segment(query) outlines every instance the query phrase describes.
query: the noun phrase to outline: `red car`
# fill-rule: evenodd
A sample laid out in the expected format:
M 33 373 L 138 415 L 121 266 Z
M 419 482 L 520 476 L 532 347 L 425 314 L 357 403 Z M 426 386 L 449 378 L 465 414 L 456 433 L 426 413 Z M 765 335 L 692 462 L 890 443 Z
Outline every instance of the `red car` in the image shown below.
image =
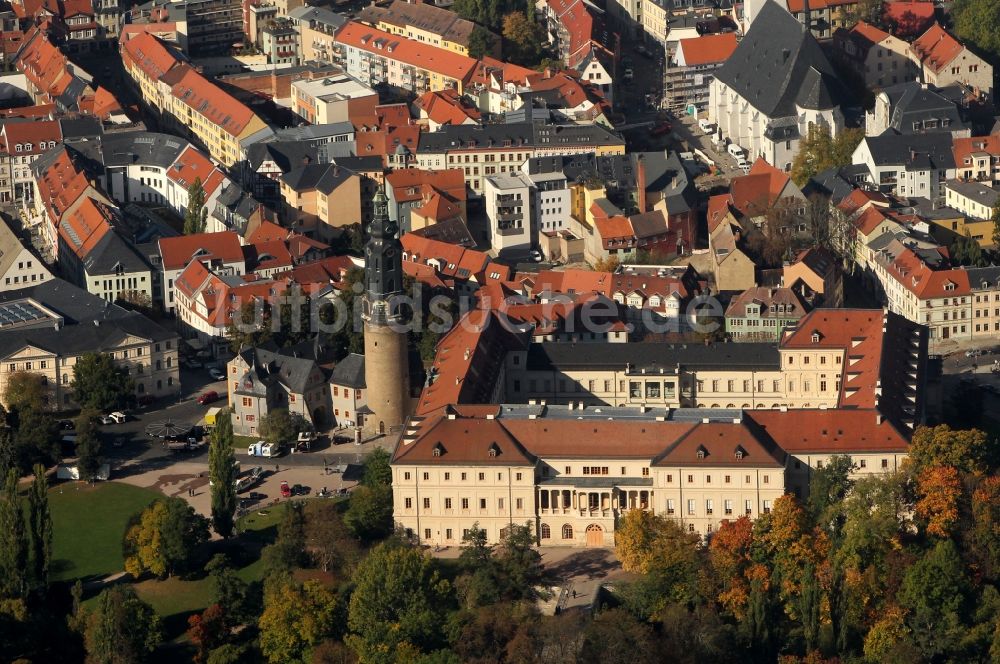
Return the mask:
M 280 493 L 282 497 L 290 497 L 292 494 L 289 485 L 287 481 L 282 481 L 280 484 Z
M 652 136 L 660 136 L 669 133 L 672 129 L 672 125 L 668 122 L 660 122 L 652 128 L 650 132 Z
M 217 401 L 219 398 L 219 394 L 215 391 L 207 391 L 199 396 L 197 400 L 199 404 L 205 405 Z

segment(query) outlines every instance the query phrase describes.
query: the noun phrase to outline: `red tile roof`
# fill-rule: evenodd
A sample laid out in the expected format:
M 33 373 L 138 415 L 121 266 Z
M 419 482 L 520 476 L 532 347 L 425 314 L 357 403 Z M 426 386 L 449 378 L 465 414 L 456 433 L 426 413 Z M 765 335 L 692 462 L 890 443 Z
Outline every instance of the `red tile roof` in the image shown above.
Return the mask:
M 858 38 L 862 39 L 870 45 L 878 44 L 891 37 L 888 33 L 870 24 L 860 20 L 851 30 L 852 35 Z
M 428 91 L 414 101 L 414 106 L 425 114 L 431 122 L 442 125 L 458 125 L 470 123 L 478 123 L 481 118 L 481 114 L 477 107 L 470 104 L 453 89 L 446 89 L 439 91 Z
M 1000 133 L 986 136 L 964 137 L 956 137 L 953 141 L 953 156 L 955 161 L 956 169 L 974 168 L 974 162 L 966 164 L 965 160 L 978 153 L 984 153 L 991 156 L 1000 156 Z M 993 166 L 990 165 L 990 172 Z
M 725 62 L 732 54 L 738 45 L 735 32 L 705 35 L 695 38 L 683 39 L 678 42 L 679 51 L 683 54 L 685 65 L 690 66 L 704 65 Z
M 801 409 L 784 412 L 764 410 L 746 411 L 746 415 L 758 424 L 771 439 L 787 453 L 847 454 L 865 452 L 906 452 L 909 440 L 875 409 L 831 409 L 821 410 Z
M 149 77 L 154 80 L 158 80 L 179 62 L 165 44 L 154 36 L 147 33 L 139 33 L 124 40 L 121 46 L 122 53 L 125 58 L 129 59 Z
M 417 201 L 425 197 L 426 192 L 425 187 L 429 187 L 446 195 L 453 200 L 465 202 L 467 197 L 464 175 L 461 169 L 453 168 L 434 170 L 414 169 L 398 169 L 388 174 L 385 178 L 387 185 L 392 188 L 394 199 L 396 203 Z
M 964 46 L 956 39 L 947 33 L 940 25 L 936 24 L 912 43 L 912 48 L 919 57 L 924 65 L 936 72 L 940 71 L 959 55 L 964 50 Z
M 58 229 L 60 238 L 82 261 L 104 237 L 108 233 L 112 232 L 111 213 L 109 208 L 92 198 L 87 197 L 70 213 L 63 215 Z
M 222 183 L 225 178 L 221 170 L 217 168 L 209 158 L 190 144 L 167 170 L 167 176 L 185 190 L 193 184 L 196 180 L 200 180 L 207 198 L 211 196 Z
M 23 155 L 38 155 L 49 150 L 62 140 L 61 125 L 57 120 L 38 120 L 27 122 L 6 122 L 0 130 L 0 151 L 14 156 Z
M 256 116 L 251 109 L 204 77 L 199 73 L 186 65 L 178 65 L 177 70 L 184 69 L 179 79 L 172 87 L 172 94 L 195 112 L 203 116 L 213 124 L 232 136 L 239 136 Z
M 239 235 L 232 231 L 193 234 L 159 239 L 159 247 L 164 270 L 173 270 L 185 268 L 194 257 L 203 260 L 218 260 L 228 264 L 243 262 L 243 255 Z
M 352 21 L 344 25 L 337 33 L 338 43 L 437 73 L 457 81 L 467 81 L 476 67 L 476 60 L 451 51 L 399 36 L 359 23 Z
M 910 2 L 899 0 L 888 1 L 883 4 L 883 19 L 885 23 L 894 26 L 894 34 L 904 38 L 914 36 L 926 30 L 935 20 L 935 7 L 933 1 L 920 1 Z

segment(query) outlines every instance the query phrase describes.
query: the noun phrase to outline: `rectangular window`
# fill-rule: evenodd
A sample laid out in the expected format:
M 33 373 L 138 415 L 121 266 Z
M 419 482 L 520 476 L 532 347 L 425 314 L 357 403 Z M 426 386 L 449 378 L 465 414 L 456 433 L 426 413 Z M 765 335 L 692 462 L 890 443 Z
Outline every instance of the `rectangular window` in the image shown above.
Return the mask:
M 480 481 L 484 481 L 485 479 L 485 473 L 480 472 L 478 475 L 479 482 Z
M 517 511 L 518 510 L 523 510 L 523 499 L 521 498 L 517 498 L 515 503 Z
M 445 498 L 444 503 L 445 509 L 448 510 L 452 509 L 452 499 L 450 498 Z
M 671 515 L 675 513 L 675 506 L 674 499 L 667 499 L 667 515 Z
M 498 502 L 498 509 L 502 511 L 504 508 L 504 499 L 499 497 Z
M 771 501 L 767 500 L 763 500 L 763 513 L 766 514 L 770 513 L 771 509 Z
M 687 504 L 687 511 L 688 515 L 695 515 L 695 509 L 696 501 L 693 499 L 688 499 Z
M 423 509 L 428 510 L 430 509 L 430 498 L 423 498 Z
M 404 504 L 406 509 L 411 509 L 412 507 L 412 499 L 410 498 L 405 498 L 404 500 Z
M 485 498 L 481 498 L 479 502 L 479 505 L 481 510 L 485 510 L 487 507 L 487 501 Z
M 733 512 L 733 500 L 724 500 L 724 511 L 726 515 L 731 515 Z
M 706 502 L 706 514 L 710 515 L 713 514 L 714 508 L 713 500 L 711 499 L 707 499 Z
M 746 499 L 748 500 L 745 500 L 745 514 L 749 516 L 752 512 L 752 502 L 750 499 Z
M 468 510 L 469 508 L 469 499 L 465 498 L 461 499 L 461 506 L 463 510 Z

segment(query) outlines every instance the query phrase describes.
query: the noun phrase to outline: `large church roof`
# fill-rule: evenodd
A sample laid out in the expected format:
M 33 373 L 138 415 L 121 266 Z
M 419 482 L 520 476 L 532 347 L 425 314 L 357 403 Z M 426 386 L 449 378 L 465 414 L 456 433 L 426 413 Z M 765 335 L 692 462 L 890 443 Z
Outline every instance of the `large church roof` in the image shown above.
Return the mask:
M 842 97 L 842 87 L 833 69 L 818 43 L 799 21 L 777 3 L 766 1 L 747 34 L 733 54 L 716 73 L 716 78 L 735 91 L 757 110 L 772 118 L 796 116 L 796 106 L 816 110 L 827 110 L 839 105 Z

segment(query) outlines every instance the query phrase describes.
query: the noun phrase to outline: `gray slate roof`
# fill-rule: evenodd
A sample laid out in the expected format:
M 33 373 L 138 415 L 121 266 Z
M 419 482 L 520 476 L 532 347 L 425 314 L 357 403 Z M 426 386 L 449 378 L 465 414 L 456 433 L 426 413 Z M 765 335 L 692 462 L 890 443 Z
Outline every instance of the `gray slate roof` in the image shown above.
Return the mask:
M 363 389 L 366 387 L 365 378 L 365 358 L 362 354 L 351 353 L 338 363 L 334 369 L 330 377 L 330 383 L 335 385 L 344 386 L 354 389 Z
M 618 135 L 599 125 L 554 125 L 534 122 L 480 125 L 445 125 L 436 132 L 424 132 L 420 134 L 417 152 L 439 152 L 470 147 L 474 144 L 475 148 L 511 146 L 532 146 L 543 145 L 548 148 L 557 149 L 561 145 L 615 145 L 624 142 Z
M 967 128 L 968 124 L 963 117 L 956 103 L 963 98 L 961 89 L 957 86 L 937 89 L 930 86 L 925 88 L 920 83 L 913 81 L 885 88 L 883 92 L 889 97 L 891 110 L 890 127 L 903 134 L 923 133 L 925 131 L 937 131 L 950 132 Z M 926 130 L 922 128 L 924 120 L 938 120 L 936 129 Z M 913 126 L 915 122 L 920 122 L 921 128 L 915 130 Z
M 17 352 L 27 345 L 33 345 L 67 356 L 93 351 L 98 352 L 115 347 L 126 336 L 131 335 L 157 342 L 178 338 L 177 334 L 166 329 L 140 314 L 123 309 L 60 279 L 54 279 L 33 287 L 0 293 L 0 303 L 31 298 L 62 317 L 64 323 L 57 329 L 47 318 L 36 327 L 20 327 L 14 330 L 0 331 L 0 357 L 6 357 Z
M 715 73 L 715 77 L 737 93 L 751 105 L 769 118 L 796 116 L 796 106 L 817 110 L 831 109 L 838 105 L 843 96 L 842 87 L 833 69 L 816 40 L 791 14 L 775 2 L 765 2 L 757 18 L 731 57 Z
M 866 138 L 874 163 L 879 166 L 906 164 L 909 169 L 949 169 L 955 167 L 952 149 L 952 136 L 947 133 L 938 133 L 902 135 L 888 131 L 879 136 Z
M 109 167 L 130 165 L 138 163 L 166 168 L 171 165 L 191 143 L 176 136 L 161 133 L 137 131 L 132 132 L 109 134 L 102 137 L 100 141 L 100 150 L 105 165 Z

